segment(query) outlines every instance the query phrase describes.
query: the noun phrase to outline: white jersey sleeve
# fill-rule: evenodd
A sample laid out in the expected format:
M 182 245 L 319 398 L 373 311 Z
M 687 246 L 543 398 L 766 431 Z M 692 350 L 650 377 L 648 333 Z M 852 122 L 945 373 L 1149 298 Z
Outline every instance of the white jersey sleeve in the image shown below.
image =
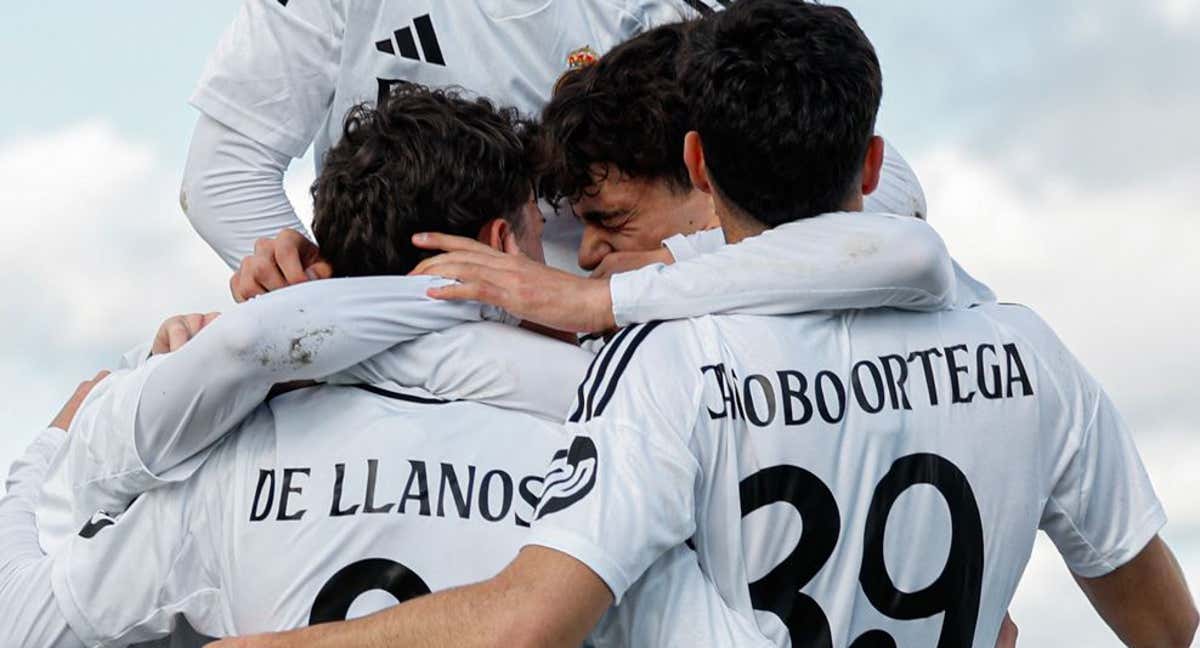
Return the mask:
M 52 457 L 65 438 L 65 431 L 49 428 L 36 438 L 26 452 L 12 467 L 7 479 L 7 493 L 0 501 L 0 617 L 6 620 L 0 626 L 0 646 L 47 646 L 57 648 L 82 648 L 83 644 L 71 630 L 53 597 L 50 581 L 50 561 L 42 552 L 38 542 L 34 509 L 38 493 Z
M 883 214 L 837 213 L 788 223 L 741 242 L 670 265 L 657 265 L 612 276 L 610 286 L 615 322 L 620 326 L 631 323 L 730 313 L 776 315 L 823 310 L 892 307 L 914 310 L 938 310 L 952 306 L 955 298 L 955 269 L 942 240 L 928 224 L 915 218 Z
M 544 490 L 527 544 L 544 546 L 566 553 L 587 565 L 609 586 L 618 604 L 632 584 L 664 553 L 689 539 L 696 530 L 695 504 L 702 468 L 691 448 L 692 435 L 703 390 L 702 382 L 670 369 L 689 366 L 698 356 L 696 350 L 676 346 L 668 335 L 655 334 L 658 329 L 688 324 L 683 322 L 655 323 L 624 328 L 599 354 L 580 385 L 566 431 L 574 437 L 569 448 L 556 453 L 547 472 Z
M 180 205 L 195 230 L 218 254 L 229 267 L 236 269 L 244 257 L 252 253 L 257 239 L 275 236 L 287 227 L 307 236 L 307 232 L 297 216 L 284 188 L 284 175 L 290 161 L 289 157 L 206 115 L 201 115 L 194 129 L 180 191 Z
M 1040 526 L 1053 540 L 1067 565 L 1075 574 L 1087 578 L 1104 576 L 1133 559 L 1166 524 L 1166 515 L 1156 495 L 1126 424 L 1107 395 L 1080 367 L 1076 370 L 1084 374 L 1084 401 L 1093 400 L 1090 421 L 1082 431 L 1077 447 L 1062 471 L 1046 505 Z
M 589 638 L 594 648 L 616 648 L 626 646 L 643 646 L 691 648 L 713 647 L 766 648 L 775 646 L 762 635 L 753 620 L 732 611 L 701 571 L 695 551 L 684 545 L 679 545 L 660 558 L 628 592 L 621 605 L 611 608 L 601 620 Z
M 238 15 L 211 56 L 190 102 L 205 114 L 264 145 L 293 157 L 301 157 L 320 129 L 333 101 L 345 24 L 343 1 L 283 2 L 276 0 L 245 0 Z
M 56 458 L 38 515 L 44 547 L 49 551 L 98 510 L 118 514 L 136 495 L 171 482 L 186 480 L 204 461 L 213 445 L 264 400 L 274 384 L 302 380 L 314 380 L 341 371 L 396 344 L 431 331 L 495 316 L 496 311 L 478 304 L 442 302 L 426 297 L 426 290 L 446 280 L 410 277 L 372 277 L 311 282 L 266 295 L 226 312 L 179 351 L 154 358 L 139 368 L 114 374 L 93 389 L 75 417 L 68 442 Z
M 406 387 L 418 387 L 444 400 L 469 400 L 534 415 L 559 423 L 566 418 L 574 395 L 573 385 L 577 383 L 594 356 L 577 346 L 557 341 L 516 327 L 493 322 L 479 322 L 455 327 L 397 345 L 329 379 L 332 384 L 387 384 L 393 382 Z

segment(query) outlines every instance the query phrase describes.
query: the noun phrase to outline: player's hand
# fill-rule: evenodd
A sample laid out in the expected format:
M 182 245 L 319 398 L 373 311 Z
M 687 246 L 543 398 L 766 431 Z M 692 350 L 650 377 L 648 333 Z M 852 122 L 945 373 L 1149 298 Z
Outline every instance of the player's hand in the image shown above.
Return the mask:
M 230 288 L 235 301 L 239 303 L 269 292 L 308 281 L 328 278 L 333 275 L 331 266 L 321 258 L 318 246 L 300 233 L 290 228 L 282 230 L 275 238 L 261 238 L 256 241 L 254 253 L 244 259 L 230 281 Z
M 606 279 L 613 275 L 638 269 L 652 264 L 661 263 L 671 264 L 675 261 L 667 248 L 663 247 L 652 251 L 624 252 L 613 252 L 606 255 L 591 274 L 591 278 Z
M 205 314 L 194 314 L 180 315 L 169 318 L 160 326 L 152 345 L 151 354 L 155 355 L 177 351 L 202 330 L 218 318 L 221 313 L 213 312 Z
M 109 375 L 109 371 L 105 370 L 98 373 L 93 379 L 80 383 L 71 397 L 50 424 L 50 426 L 65 431 L 69 430 L 70 426 L 77 411 L 82 403 L 95 386 Z
M 1018 628 L 1012 619 L 1010 614 L 1006 614 L 1001 627 L 999 636 L 996 643 L 996 648 L 1015 648 L 1018 636 Z
M 520 252 L 514 236 L 510 235 L 502 252 L 472 239 L 435 233 L 414 235 L 413 244 L 420 248 L 447 252 L 423 261 L 410 274 L 439 276 L 457 280 L 460 284 L 431 289 L 428 296 L 438 299 L 462 301 L 478 301 L 499 307 L 521 319 L 558 330 L 589 333 L 609 330 L 615 325 L 607 280 L 581 278 L 534 261 Z

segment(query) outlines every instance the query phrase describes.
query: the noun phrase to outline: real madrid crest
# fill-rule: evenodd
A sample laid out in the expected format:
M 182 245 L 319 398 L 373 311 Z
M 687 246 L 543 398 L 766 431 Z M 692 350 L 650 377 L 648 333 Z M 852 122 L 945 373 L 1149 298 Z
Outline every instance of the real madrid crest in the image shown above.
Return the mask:
M 582 68 L 597 62 L 599 57 L 597 53 L 589 46 L 586 45 L 570 52 L 567 58 L 568 67 L 573 70 Z

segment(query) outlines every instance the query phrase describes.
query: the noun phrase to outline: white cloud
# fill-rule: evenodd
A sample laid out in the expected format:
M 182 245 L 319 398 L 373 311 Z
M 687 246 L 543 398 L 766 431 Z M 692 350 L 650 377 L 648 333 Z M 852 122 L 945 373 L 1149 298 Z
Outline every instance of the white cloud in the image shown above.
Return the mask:
M 1193 283 L 1200 278 L 1200 260 L 1193 248 L 1200 235 L 1193 187 L 1173 176 L 1134 186 L 1115 185 L 1109 190 L 1083 191 L 1068 184 L 1054 185 L 1052 171 L 1046 170 L 1051 190 L 1028 192 L 1001 165 L 970 156 L 963 148 L 944 147 L 914 160 L 930 200 L 930 219 L 963 265 L 995 289 L 1002 300 L 1030 304 L 1044 317 L 1104 385 L 1130 424 L 1144 461 L 1171 520 L 1163 535 L 1176 551 L 1194 591 L 1200 586 L 1200 478 L 1195 468 L 1200 462 L 1193 410 L 1196 359 L 1200 358 L 1200 339 L 1194 334 L 1200 313 Z M 1027 645 L 1117 646 L 1121 645 L 1090 608 L 1051 544 L 1043 537 L 1039 541 L 1011 608 Z
M 218 309 L 229 303 L 224 287 L 227 275 L 219 261 L 193 233 L 177 205 L 178 169 L 163 162 L 151 146 L 124 136 L 103 121 L 86 121 L 47 134 L 0 143 L 0 176 L 5 179 L 5 191 L 0 193 L 0 213 L 5 214 L 4 243 L 9 278 L 5 283 L 8 316 L 0 322 L 0 389 L 4 393 L 6 433 L 0 436 L 0 464 L 7 465 L 33 434 L 50 419 L 78 382 L 111 365 L 121 352 L 153 334 L 158 322 L 174 313 Z

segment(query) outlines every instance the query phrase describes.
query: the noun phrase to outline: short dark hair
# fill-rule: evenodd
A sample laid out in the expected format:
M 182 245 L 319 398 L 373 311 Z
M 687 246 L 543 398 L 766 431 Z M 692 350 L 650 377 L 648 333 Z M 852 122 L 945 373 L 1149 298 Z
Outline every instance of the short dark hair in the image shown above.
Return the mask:
M 321 174 L 311 187 L 314 200 L 313 229 L 324 258 L 330 263 L 336 276 L 404 275 L 432 253 L 413 247 L 411 235 L 428 230 L 476 238 L 484 224 L 500 216 L 519 229 L 521 208 L 533 193 L 532 124 L 520 118 L 514 109 L 497 107 L 487 99 L 466 99 L 453 90 L 433 90 L 414 84 L 398 85 L 381 106 L 357 105 L 345 117 L 343 138 L 328 151 Z
M 579 199 L 603 178 L 593 175 L 595 164 L 610 164 L 627 178 L 664 182 L 678 192 L 693 188 L 682 155 L 684 137 L 690 128 L 689 110 L 678 79 L 677 66 L 691 23 L 674 23 L 652 29 L 613 48 L 592 65 L 569 72 L 561 78 L 542 114 L 542 158 L 546 163 L 540 182 L 541 193 L 553 202 Z
M 718 193 L 747 215 L 769 226 L 841 210 L 860 176 L 882 97 L 882 77 L 876 51 L 851 14 L 843 8 L 789 0 L 741 0 L 726 11 L 706 19 L 691 35 L 681 77 L 692 112 L 692 120 L 704 146 L 706 168 Z

